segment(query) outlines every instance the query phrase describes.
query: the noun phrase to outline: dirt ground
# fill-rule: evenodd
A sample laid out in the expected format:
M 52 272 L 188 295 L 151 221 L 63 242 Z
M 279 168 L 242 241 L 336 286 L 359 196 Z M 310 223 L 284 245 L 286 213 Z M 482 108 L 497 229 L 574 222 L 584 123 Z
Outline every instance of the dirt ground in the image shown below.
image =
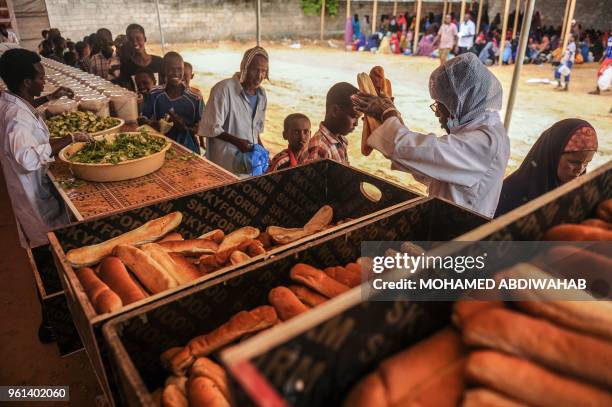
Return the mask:
M 323 118 L 325 93 L 335 82 L 346 81 L 356 84 L 356 73 L 367 72 L 373 65 L 381 65 L 392 82 L 396 103 L 408 125 L 417 131 L 443 134 L 430 108 L 431 101 L 428 90 L 428 79 L 431 71 L 438 66 L 438 61 L 431 58 L 349 52 L 330 47 L 328 43 L 302 43 L 300 49 L 289 48 L 290 42 L 264 43 L 270 55 L 270 82 L 264 85 L 268 96 L 268 107 L 265 130 L 262 139 L 274 154 L 286 146 L 282 136 L 282 123 L 285 116 L 293 112 L 301 112 L 310 116 L 314 129 Z M 577 117 L 587 120 L 596 128 L 600 141 L 600 150 L 591 164 L 591 169 L 608 161 L 612 153 L 612 91 L 598 97 L 587 93 L 595 88 L 596 63 L 574 67 L 570 92 L 557 92 L 548 84 L 529 85 L 525 82 L 531 78 L 553 78 L 551 65 L 538 66 L 526 65 L 523 70 L 510 129 L 512 152 L 507 172 L 512 172 L 520 163 L 539 135 L 555 122 L 564 118 Z M 181 52 L 185 59 L 193 64 L 195 73 L 194 85 L 199 87 L 207 98 L 210 88 L 218 81 L 228 77 L 238 69 L 243 51 L 251 45 L 226 42 L 219 44 L 185 44 L 166 47 Z M 350 137 L 349 156 L 352 165 L 403 184 L 408 184 L 423 190 L 408 174 L 390 170 L 388 161 L 379 152 L 363 158 L 360 153 L 361 125 Z M 513 66 L 491 68 L 503 85 L 505 108 L 513 72 Z

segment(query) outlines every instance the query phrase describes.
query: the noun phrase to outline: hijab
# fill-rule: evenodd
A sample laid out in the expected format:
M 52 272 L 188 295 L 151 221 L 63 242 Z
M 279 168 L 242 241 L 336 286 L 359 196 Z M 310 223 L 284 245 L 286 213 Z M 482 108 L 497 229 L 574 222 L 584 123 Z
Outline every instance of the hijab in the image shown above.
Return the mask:
M 566 119 L 556 123 L 544 132 L 541 135 L 532 147 L 519 168 L 504 180 L 499 203 L 495 216 L 500 216 L 556 188 L 562 184 L 557 175 L 560 158 L 563 153 L 582 151 L 597 151 L 597 137 L 594 128 L 587 122 L 580 119 Z

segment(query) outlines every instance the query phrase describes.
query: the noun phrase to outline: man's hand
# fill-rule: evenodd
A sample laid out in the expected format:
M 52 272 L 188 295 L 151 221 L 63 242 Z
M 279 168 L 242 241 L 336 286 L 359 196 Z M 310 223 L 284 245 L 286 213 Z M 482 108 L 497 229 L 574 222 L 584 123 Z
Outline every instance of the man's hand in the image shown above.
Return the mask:
M 72 138 L 73 142 L 84 142 L 88 143 L 96 141 L 95 140 L 90 134 L 81 132 L 76 133 L 72 134 Z
M 172 127 L 175 131 L 182 132 L 186 131 L 187 127 L 182 117 L 181 117 L 172 110 L 170 110 L 168 114 L 170 117 L 173 123 L 173 127 Z
M 389 111 L 396 110 L 392 100 L 386 97 L 380 97 L 367 94 L 361 92 L 351 96 L 351 97 L 355 110 L 366 115 L 374 118 L 382 122 L 384 113 Z
M 65 96 L 69 98 L 73 98 L 74 96 L 74 92 L 70 89 L 66 87 L 60 86 L 60 87 L 50 94 L 48 95 L 48 99 L 51 100 L 55 100 Z
M 253 145 L 249 142 L 246 140 L 240 139 L 236 139 L 234 143 L 234 144 L 238 149 L 240 151 L 243 153 L 247 153 L 252 151 L 253 149 Z

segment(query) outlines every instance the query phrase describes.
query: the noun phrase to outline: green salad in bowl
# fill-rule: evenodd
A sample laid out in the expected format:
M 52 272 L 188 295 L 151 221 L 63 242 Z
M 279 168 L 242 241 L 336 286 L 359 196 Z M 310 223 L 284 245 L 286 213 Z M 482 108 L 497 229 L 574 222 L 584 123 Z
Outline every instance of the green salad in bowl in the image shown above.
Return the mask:
M 133 160 L 152 155 L 161 151 L 170 143 L 162 137 L 151 135 L 145 132 L 140 133 L 119 133 L 111 140 L 105 137 L 94 141 L 85 145 L 69 157 L 70 162 L 89 164 L 116 164 L 127 161 Z
M 46 120 L 46 123 L 52 138 L 59 138 L 69 135 L 73 133 L 82 132 L 93 134 L 98 133 L 121 126 L 124 122 L 120 119 L 111 117 L 100 117 L 91 112 L 73 111 L 75 112 L 66 112 L 62 114 L 54 116 Z

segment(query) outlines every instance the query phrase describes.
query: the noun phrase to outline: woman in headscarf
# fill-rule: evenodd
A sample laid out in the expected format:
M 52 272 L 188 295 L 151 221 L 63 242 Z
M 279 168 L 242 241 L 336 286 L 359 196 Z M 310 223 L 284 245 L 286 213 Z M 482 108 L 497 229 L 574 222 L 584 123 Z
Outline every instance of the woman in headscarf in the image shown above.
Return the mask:
M 519 168 L 504 180 L 499 203 L 495 216 L 500 216 L 532 200 L 585 173 L 587 166 L 592 159 L 598 147 L 596 131 L 588 122 L 578 119 L 566 119 L 556 123 L 542 134 L 532 147 Z
M 367 144 L 383 153 L 392 163 L 392 168 L 412 173 L 418 181 L 427 185 L 429 195 L 444 198 L 491 218 L 495 213 L 510 152 L 510 143 L 499 114 L 502 102 L 502 89 L 498 79 L 471 53 L 466 53 L 450 60 L 432 72 L 429 83 L 430 96 L 436 101 L 431 106 L 446 134 L 440 137 L 435 134 L 423 134 L 411 130 L 404 124 L 391 99 L 361 94 L 352 97 L 357 110 L 377 119 L 382 123 L 367 139 Z

